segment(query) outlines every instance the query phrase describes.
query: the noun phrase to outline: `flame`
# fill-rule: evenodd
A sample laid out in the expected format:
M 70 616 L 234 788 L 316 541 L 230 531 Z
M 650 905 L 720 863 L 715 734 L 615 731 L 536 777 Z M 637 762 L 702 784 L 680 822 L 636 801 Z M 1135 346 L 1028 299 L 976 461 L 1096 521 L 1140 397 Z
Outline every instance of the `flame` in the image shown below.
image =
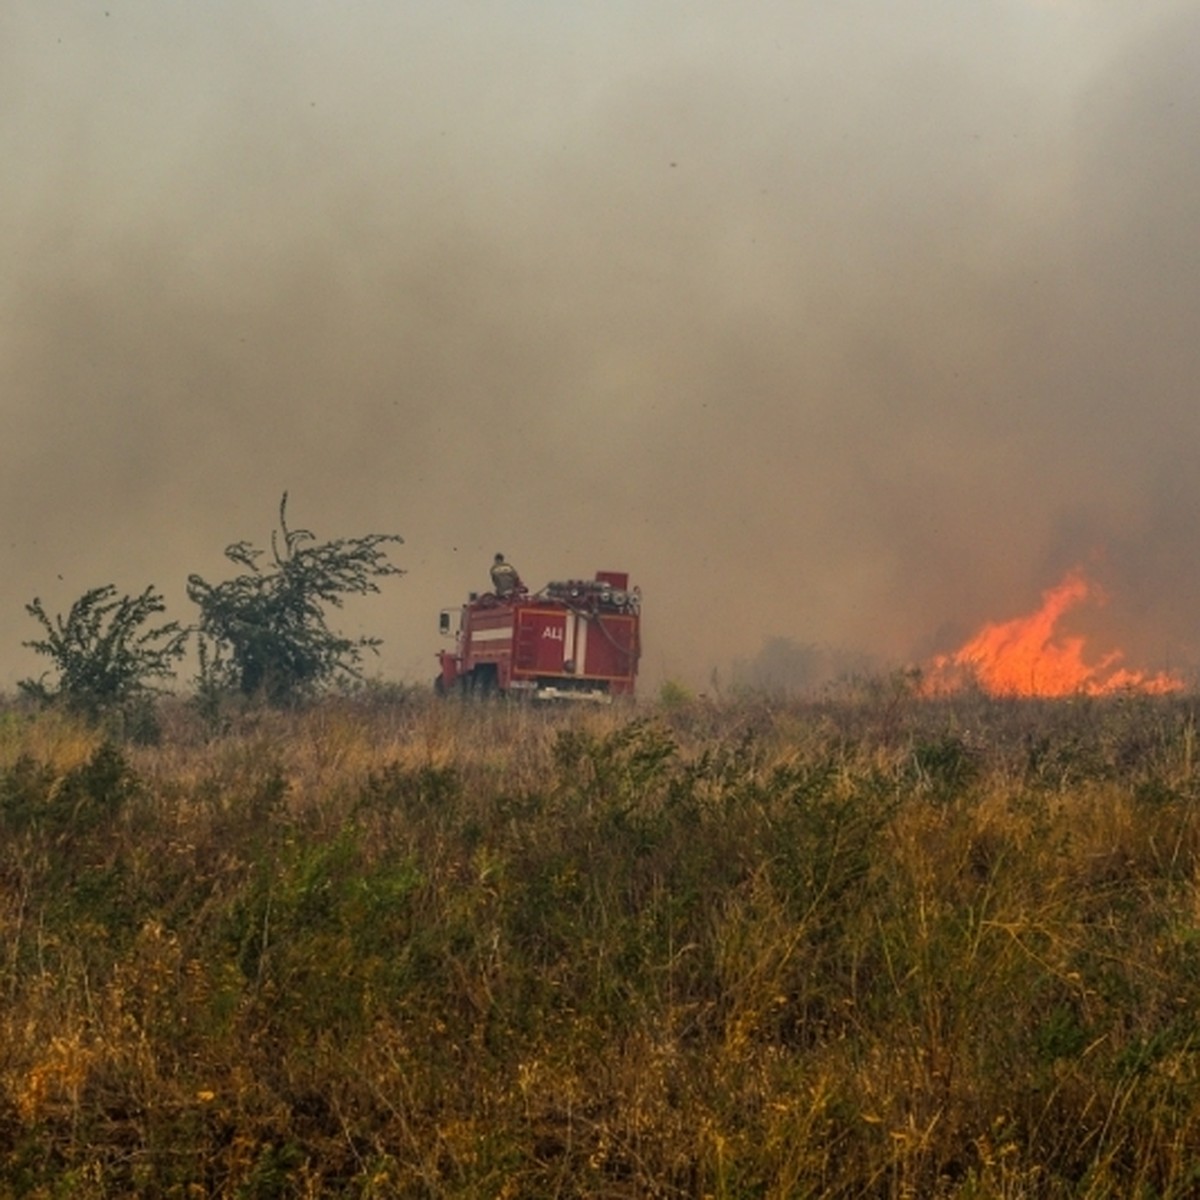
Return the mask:
M 1086 659 L 1083 637 L 1055 633 L 1063 615 L 1085 603 L 1103 604 L 1105 596 L 1078 570 L 1072 570 L 1058 585 L 1044 592 L 1041 607 L 1030 615 L 1003 622 L 989 623 L 955 653 L 935 657 L 926 675 L 925 690 L 931 693 L 951 692 L 972 682 L 992 695 L 1038 696 L 1101 695 L 1129 690 L 1157 694 L 1181 690 L 1185 684 L 1179 677 L 1163 672 L 1149 674 L 1119 666 L 1124 654 L 1114 649 L 1090 664 Z

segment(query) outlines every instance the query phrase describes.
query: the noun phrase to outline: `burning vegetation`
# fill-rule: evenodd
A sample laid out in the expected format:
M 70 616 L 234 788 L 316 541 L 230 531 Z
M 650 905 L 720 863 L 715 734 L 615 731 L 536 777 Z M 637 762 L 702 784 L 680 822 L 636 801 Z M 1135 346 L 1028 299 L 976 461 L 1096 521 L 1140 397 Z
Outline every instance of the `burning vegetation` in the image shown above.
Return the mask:
M 1185 685 L 1178 676 L 1164 672 L 1151 673 L 1121 666 L 1124 654 L 1119 648 L 1102 653 L 1098 658 L 1089 653 L 1085 637 L 1063 631 L 1062 623 L 1067 614 L 1081 606 L 1103 604 L 1105 594 L 1078 569 L 1070 571 L 1059 584 L 1045 591 L 1040 607 L 1033 613 L 1005 621 L 988 623 L 956 652 L 935 657 L 926 675 L 925 688 L 931 694 L 945 693 L 974 685 L 991 695 L 1056 697 L 1082 694 L 1097 696 L 1129 691 L 1151 694 L 1163 694 L 1180 691 Z

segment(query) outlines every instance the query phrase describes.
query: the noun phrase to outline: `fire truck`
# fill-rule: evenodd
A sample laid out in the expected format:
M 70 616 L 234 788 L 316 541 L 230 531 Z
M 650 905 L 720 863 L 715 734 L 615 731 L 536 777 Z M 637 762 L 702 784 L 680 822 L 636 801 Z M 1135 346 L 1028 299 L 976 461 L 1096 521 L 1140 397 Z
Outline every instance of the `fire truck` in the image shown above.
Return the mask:
M 627 573 L 600 570 L 593 579 L 552 582 L 535 594 L 522 588 L 507 596 L 472 593 L 462 608 L 441 610 L 439 623 L 442 635 L 455 637 L 454 650 L 440 650 L 436 690 L 442 694 L 506 694 L 540 700 L 585 700 L 605 702 L 634 693 L 640 650 L 640 590 L 629 587 Z

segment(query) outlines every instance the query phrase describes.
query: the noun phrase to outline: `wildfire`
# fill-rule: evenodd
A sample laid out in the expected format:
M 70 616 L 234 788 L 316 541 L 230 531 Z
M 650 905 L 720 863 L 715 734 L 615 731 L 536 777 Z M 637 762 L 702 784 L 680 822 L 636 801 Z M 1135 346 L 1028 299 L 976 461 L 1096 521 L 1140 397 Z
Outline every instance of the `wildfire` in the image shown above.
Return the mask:
M 1100 695 L 1129 690 L 1157 694 L 1179 691 L 1184 685 L 1180 678 L 1163 672 L 1151 674 L 1121 667 L 1122 651 L 1113 650 L 1091 663 L 1085 660 L 1084 638 L 1055 632 L 1063 615 L 1086 602 L 1103 603 L 1103 594 L 1076 569 L 1043 595 L 1041 607 L 1030 615 L 1003 622 L 989 623 L 955 653 L 935 657 L 926 675 L 926 690 L 935 693 L 951 691 L 973 682 L 990 694 L 1028 696 Z

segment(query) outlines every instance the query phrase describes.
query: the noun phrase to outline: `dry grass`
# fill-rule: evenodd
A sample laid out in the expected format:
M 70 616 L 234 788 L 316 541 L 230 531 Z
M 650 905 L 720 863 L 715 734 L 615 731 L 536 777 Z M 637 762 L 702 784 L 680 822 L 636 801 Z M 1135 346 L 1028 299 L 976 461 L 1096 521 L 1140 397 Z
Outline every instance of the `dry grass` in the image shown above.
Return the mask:
M 333 699 L 304 714 L 243 713 L 216 737 L 184 708 L 163 710 L 159 745 L 119 747 L 50 713 L 0 715 L 0 1196 L 923 1197 L 1186 1197 L 1200 1188 L 1200 1060 L 1193 1016 L 1200 1001 L 1200 832 L 1192 702 L 1178 699 L 1030 703 L 918 699 L 898 680 L 814 703 L 745 699 L 654 708 L 548 712 L 515 705 L 436 704 L 410 696 Z

